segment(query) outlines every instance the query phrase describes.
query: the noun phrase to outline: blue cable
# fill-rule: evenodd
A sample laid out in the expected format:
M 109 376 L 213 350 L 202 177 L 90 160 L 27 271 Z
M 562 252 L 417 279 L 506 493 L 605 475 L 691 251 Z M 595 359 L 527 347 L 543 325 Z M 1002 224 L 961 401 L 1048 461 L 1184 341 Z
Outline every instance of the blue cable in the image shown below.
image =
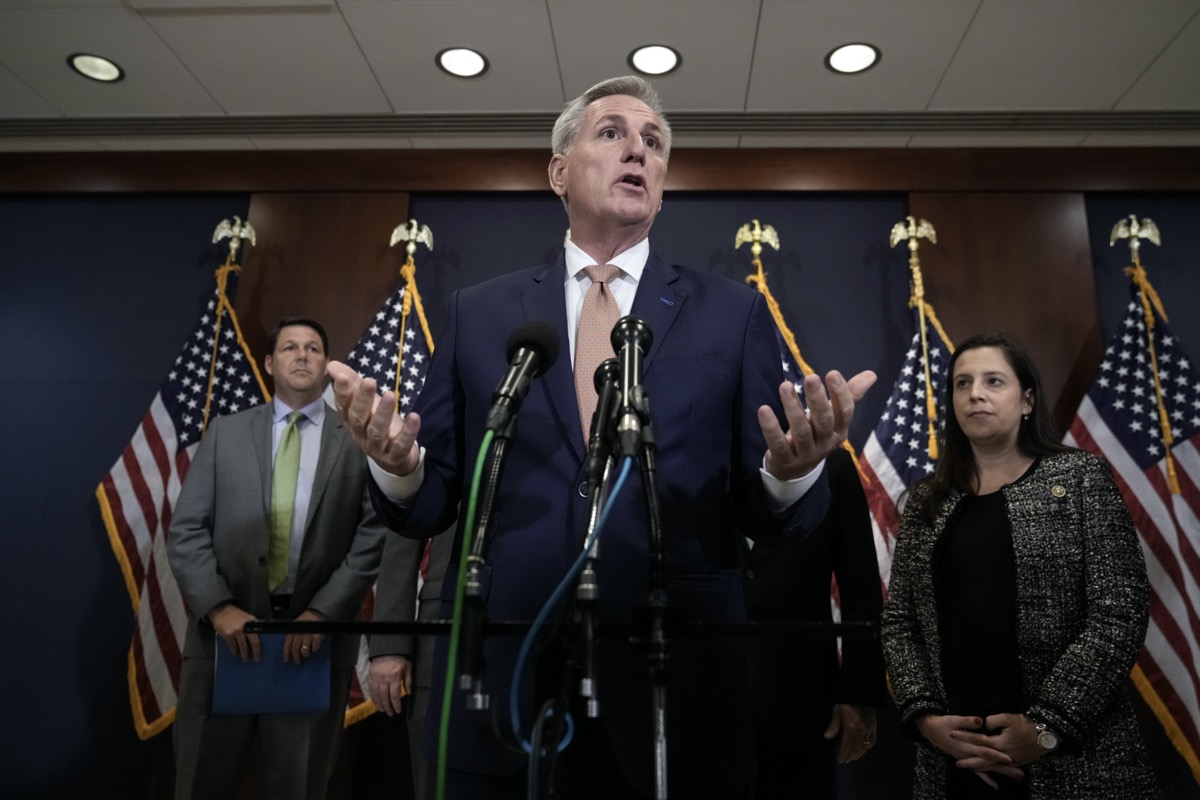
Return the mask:
M 587 555 L 603 530 L 616 499 L 620 494 L 632 466 L 633 456 L 626 456 L 620 474 L 598 520 L 597 524 L 587 539 L 579 555 L 534 620 L 519 652 L 510 689 L 510 717 L 514 736 L 524 751 L 531 754 L 533 749 L 532 744 L 524 739 L 521 733 L 520 718 L 518 703 L 518 691 L 525 665 L 539 630 L 564 593 L 573 583 L 586 561 Z M 574 728 L 571 716 L 568 711 L 566 718 L 568 727 L 566 736 L 558 748 L 559 753 L 568 746 L 573 736 Z

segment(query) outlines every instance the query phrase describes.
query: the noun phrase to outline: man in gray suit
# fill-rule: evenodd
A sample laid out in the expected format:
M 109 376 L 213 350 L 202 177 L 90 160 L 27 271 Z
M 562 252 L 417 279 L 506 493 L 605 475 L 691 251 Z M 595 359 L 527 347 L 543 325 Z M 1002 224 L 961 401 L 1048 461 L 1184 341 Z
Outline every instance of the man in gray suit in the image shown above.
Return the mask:
M 329 412 L 321 396 L 329 343 L 322 327 L 312 319 L 284 319 L 269 336 L 265 369 L 274 378 L 276 393 L 273 402 L 211 421 L 183 484 L 168 536 L 169 561 L 190 613 L 174 730 L 178 799 L 236 797 L 252 741 L 259 739 L 262 793 L 269 798 L 324 798 L 343 725 L 344 711 L 359 642 L 357 635 L 332 638 L 330 708 L 326 712 L 248 715 L 213 715 L 212 702 L 215 647 L 225 647 L 242 660 L 261 660 L 260 637 L 244 631 L 245 621 L 260 618 L 304 620 L 354 620 L 378 572 L 385 533 L 365 494 L 367 469 L 364 455 L 345 432 L 339 414 Z M 323 647 L 325 636 L 309 633 L 287 635 L 283 645 L 283 660 L 302 664 Z

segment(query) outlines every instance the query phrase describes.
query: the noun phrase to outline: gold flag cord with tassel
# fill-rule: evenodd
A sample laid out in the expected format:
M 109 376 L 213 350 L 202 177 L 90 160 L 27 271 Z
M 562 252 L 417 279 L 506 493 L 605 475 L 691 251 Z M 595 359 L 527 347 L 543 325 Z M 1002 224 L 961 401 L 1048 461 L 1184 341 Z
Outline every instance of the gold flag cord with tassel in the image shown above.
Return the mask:
M 1133 249 L 1134 264 L 1123 270 L 1133 281 L 1140 293 L 1150 361 L 1150 367 L 1154 382 L 1157 407 L 1165 454 L 1168 486 L 1172 494 L 1181 494 L 1172 447 L 1174 442 L 1169 416 L 1165 406 L 1153 334 L 1156 324 L 1155 311 L 1165 322 L 1169 322 L 1160 298 L 1149 281 L 1145 271 L 1140 262 L 1137 250 Z
M 779 249 L 777 233 L 770 224 L 762 228 L 756 218 L 753 222 L 753 229 L 748 223 L 740 229 L 735 240 L 735 249 L 745 242 L 751 242 L 752 265 L 756 271 L 745 278 L 746 283 L 754 285 L 765 298 L 769 310 L 789 352 L 804 376 L 816 371 L 802 357 L 794 334 L 784 319 L 780 305 L 770 290 L 761 258 L 762 245 L 764 241 Z M 855 449 L 848 440 L 841 443 L 841 447 L 849 453 L 857 471 L 863 480 L 870 481 L 860 463 Z
M 933 245 L 937 243 L 935 228 L 925 219 L 918 221 L 909 215 L 904 222 L 895 223 L 889 238 L 892 248 L 900 241 L 907 239 L 910 253 L 909 266 L 912 276 L 912 290 L 909 301 L 909 308 L 917 308 L 924 369 L 925 394 L 928 429 L 928 452 L 930 459 L 936 461 L 939 455 L 937 437 L 937 412 L 936 399 L 931 372 L 928 341 L 925 321 L 931 322 L 951 352 L 950 341 L 932 308 L 925 300 L 923 282 L 918 253 L 920 238 L 927 238 Z
M 432 356 L 434 349 L 433 340 L 415 278 L 416 269 L 413 255 L 409 254 L 408 259 L 399 272 L 405 281 L 405 289 L 402 304 L 400 328 L 402 332 L 406 330 L 410 314 L 415 305 L 417 316 Z M 403 334 L 399 337 L 396 361 L 396 381 L 394 389 L 397 399 L 397 408 L 399 404 L 401 377 L 403 373 L 404 350 L 405 338 Z
M 415 251 L 419 243 L 423 243 L 431 251 L 433 247 L 433 233 L 427 225 L 421 225 L 413 218 L 406 223 L 402 223 L 393 230 L 390 241 L 390 246 L 394 246 L 401 241 L 405 242 L 407 256 L 405 264 L 401 268 L 400 273 L 405 282 L 401 312 L 400 328 L 401 334 L 397 343 L 396 370 L 394 393 L 396 397 L 396 407 L 399 411 L 401 377 L 403 373 L 404 361 L 405 333 L 411 312 L 414 307 L 431 356 L 434 351 L 434 342 L 416 281 Z

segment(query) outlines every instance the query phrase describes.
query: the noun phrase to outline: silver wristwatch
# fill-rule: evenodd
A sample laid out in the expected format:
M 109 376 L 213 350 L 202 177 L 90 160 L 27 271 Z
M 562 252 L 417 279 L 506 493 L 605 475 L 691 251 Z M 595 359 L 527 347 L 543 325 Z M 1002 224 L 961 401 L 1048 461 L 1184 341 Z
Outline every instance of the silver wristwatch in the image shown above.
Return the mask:
M 1059 736 L 1043 722 L 1034 720 L 1035 726 L 1037 733 L 1036 741 L 1039 746 L 1048 752 L 1053 751 L 1058 748 L 1060 741 Z

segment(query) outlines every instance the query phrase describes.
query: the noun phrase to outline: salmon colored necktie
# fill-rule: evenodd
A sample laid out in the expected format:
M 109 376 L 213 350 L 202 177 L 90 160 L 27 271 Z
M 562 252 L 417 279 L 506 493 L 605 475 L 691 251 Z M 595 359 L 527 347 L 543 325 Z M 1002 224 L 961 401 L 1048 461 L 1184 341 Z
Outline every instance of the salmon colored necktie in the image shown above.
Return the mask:
M 585 295 L 576 338 L 576 346 L 574 374 L 583 437 L 586 444 L 598 399 L 594 383 L 594 373 L 602 361 L 613 356 L 611 332 L 619 317 L 619 308 L 607 284 L 620 274 L 620 269 L 612 265 L 591 265 L 584 270 L 592 282 Z

